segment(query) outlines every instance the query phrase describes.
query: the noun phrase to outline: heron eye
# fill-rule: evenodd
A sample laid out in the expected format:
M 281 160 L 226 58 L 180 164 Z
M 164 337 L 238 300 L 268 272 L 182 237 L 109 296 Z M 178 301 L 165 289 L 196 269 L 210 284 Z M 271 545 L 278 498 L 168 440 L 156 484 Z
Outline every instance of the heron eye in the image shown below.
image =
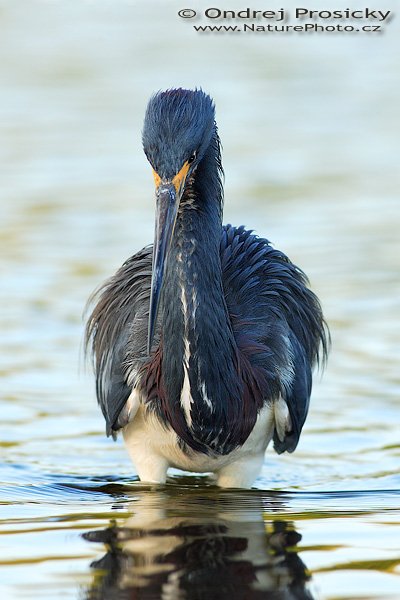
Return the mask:
M 189 158 L 187 162 L 189 163 L 187 164 L 189 164 L 193 163 L 196 158 L 197 154 L 197 153 L 198 152 L 194 151 Z

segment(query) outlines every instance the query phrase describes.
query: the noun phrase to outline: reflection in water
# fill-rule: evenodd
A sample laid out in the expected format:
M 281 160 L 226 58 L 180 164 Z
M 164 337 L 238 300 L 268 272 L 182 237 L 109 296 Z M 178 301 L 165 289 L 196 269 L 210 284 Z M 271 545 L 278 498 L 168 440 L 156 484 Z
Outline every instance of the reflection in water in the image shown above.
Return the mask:
M 275 511 L 281 503 L 276 495 L 269 499 L 257 492 L 226 492 L 212 488 L 189 489 L 172 486 L 167 488 L 147 489 L 140 486 L 130 507 L 132 514 L 123 524 L 111 523 L 107 529 L 88 532 L 84 536 L 87 541 L 105 543 L 108 552 L 91 566 L 95 571 L 92 585 L 86 596 L 89 600 L 104 598 L 160 598 L 164 600 L 229 598 L 236 599 L 313 599 L 306 585 L 310 576 L 294 548 L 301 538 L 291 523 L 277 520 L 264 521 L 265 511 Z

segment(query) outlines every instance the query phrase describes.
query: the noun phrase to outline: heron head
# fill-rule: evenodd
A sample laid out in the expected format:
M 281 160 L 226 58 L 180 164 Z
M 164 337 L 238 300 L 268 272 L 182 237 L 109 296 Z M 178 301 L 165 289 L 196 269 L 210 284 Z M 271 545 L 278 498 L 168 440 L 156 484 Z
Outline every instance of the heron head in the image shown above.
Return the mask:
M 184 184 L 189 173 L 194 171 L 210 144 L 215 127 L 215 110 L 212 98 L 200 90 L 172 89 L 155 94 L 149 101 L 145 116 L 142 138 L 144 151 L 152 167 L 156 183 L 167 182 L 173 183 L 179 192 L 180 184 Z
M 215 129 L 215 111 L 212 99 L 201 90 L 172 89 L 155 94 L 150 100 L 146 112 L 143 131 L 143 149 L 152 167 L 156 190 L 156 218 L 150 305 L 148 340 L 148 353 L 150 353 L 162 286 L 165 264 L 172 238 L 180 202 L 187 182 L 198 166 L 211 142 Z

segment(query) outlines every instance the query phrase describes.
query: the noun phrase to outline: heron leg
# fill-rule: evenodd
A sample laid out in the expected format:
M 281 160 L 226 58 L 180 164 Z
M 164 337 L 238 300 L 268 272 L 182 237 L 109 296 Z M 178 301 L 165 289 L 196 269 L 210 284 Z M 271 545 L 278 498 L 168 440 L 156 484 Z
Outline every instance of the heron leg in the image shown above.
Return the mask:
M 167 470 L 169 466 L 168 461 L 162 456 L 153 452 L 149 447 L 141 447 L 137 445 L 131 445 L 127 444 L 127 448 L 131 459 L 136 469 L 138 476 L 142 482 L 164 484 L 166 481 Z
M 258 476 L 261 470 L 264 458 L 264 452 L 250 457 L 246 456 L 216 471 L 217 485 L 223 488 L 251 488 L 251 487 Z
M 167 470 L 169 465 L 162 457 L 154 455 L 150 459 L 145 462 L 134 462 L 138 475 L 141 481 L 147 483 L 153 483 L 164 484 L 166 481 Z
M 142 411 L 138 411 L 136 418 L 123 429 L 123 436 L 130 457 L 136 469 L 138 475 L 141 481 L 145 482 L 162 484 L 166 482 L 166 476 L 169 465 L 169 461 L 155 449 L 151 441 L 151 436 L 145 426 Z

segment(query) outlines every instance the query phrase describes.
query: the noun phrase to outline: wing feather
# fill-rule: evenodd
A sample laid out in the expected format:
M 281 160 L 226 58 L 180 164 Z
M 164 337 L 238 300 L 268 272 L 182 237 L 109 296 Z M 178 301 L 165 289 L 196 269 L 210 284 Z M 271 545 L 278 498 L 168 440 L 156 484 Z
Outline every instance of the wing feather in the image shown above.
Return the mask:
M 308 286 L 308 280 L 304 273 L 290 261 L 286 255 L 272 247 L 268 240 L 260 238 L 244 228 L 227 225 L 223 229 L 221 244 L 221 256 L 225 296 L 238 346 L 250 361 L 256 376 L 267 381 L 264 387 L 266 400 L 277 402 L 277 419 L 285 413 L 280 402 L 285 402 L 288 410 L 287 429 L 282 422 L 277 424 L 274 436 L 274 448 L 279 453 L 286 451 L 291 452 L 296 448 L 308 411 L 311 388 L 311 377 L 313 366 L 325 362 L 330 339 L 328 329 L 323 318 L 321 306 L 318 299 Z M 258 349 L 251 354 L 249 349 Z
M 93 355 L 97 398 L 106 421 L 107 435 L 112 435 L 125 424 L 119 417 L 132 391 L 132 383 L 127 381 L 132 379 L 132 373 L 139 364 L 141 357 L 145 355 L 151 275 L 152 247 L 148 246 L 127 260 L 122 266 L 89 300 L 89 304 L 96 303 L 87 321 L 85 339 L 86 350 L 90 349 Z M 135 359 L 127 364 L 127 355 L 130 349 L 132 331 L 134 331 Z
M 265 391 L 265 401 L 277 401 L 277 425 L 274 437 L 274 447 L 277 452 L 292 451 L 296 448 L 308 411 L 312 380 L 311 376 L 314 365 L 325 362 L 329 343 L 329 332 L 323 318 L 320 303 L 308 286 L 308 279 L 284 254 L 271 246 L 268 240 L 258 237 L 243 227 L 236 228 L 228 225 L 223 228 L 221 242 L 221 260 L 225 296 L 236 340 L 245 360 L 249 360 Z M 97 398 L 105 418 L 107 434 L 112 435 L 127 422 L 130 410 L 124 410 L 134 386 L 135 376 L 146 357 L 146 342 L 151 279 L 152 247 L 148 246 L 130 258 L 90 299 L 96 302 L 86 326 L 86 348 L 92 350 L 96 380 Z M 281 419 L 286 413 L 279 400 L 286 403 L 288 411 L 287 428 Z

